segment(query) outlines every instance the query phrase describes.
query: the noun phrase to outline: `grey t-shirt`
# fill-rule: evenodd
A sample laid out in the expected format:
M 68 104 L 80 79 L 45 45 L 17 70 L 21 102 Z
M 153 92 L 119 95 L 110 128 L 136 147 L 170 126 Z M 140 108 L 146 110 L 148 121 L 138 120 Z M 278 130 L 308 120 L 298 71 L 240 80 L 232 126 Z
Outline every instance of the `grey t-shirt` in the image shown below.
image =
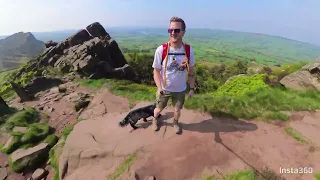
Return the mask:
M 184 68 L 180 66 L 183 61 L 184 61 L 185 57 L 185 55 L 168 55 L 168 59 L 166 73 L 166 85 L 164 88 L 164 73 L 165 59 L 163 62 L 161 67 L 163 47 L 161 44 L 156 50 L 152 67 L 154 68 L 161 69 L 161 83 L 162 89 L 172 92 L 181 92 L 185 90 L 186 89 L 187 77 L 187 69 L 185 66 Z M 189 65 L 190 67 L 195 65 L 195 58 L 193 49 L 190 45 L 190 54 Z M 182 46 L 179 50 L 173 51 L 175 50 L 171 47 L 170 46 L 169 53 L 184 53 L 184 46 Z M 173 58 L 175 59 L 173 62 Z

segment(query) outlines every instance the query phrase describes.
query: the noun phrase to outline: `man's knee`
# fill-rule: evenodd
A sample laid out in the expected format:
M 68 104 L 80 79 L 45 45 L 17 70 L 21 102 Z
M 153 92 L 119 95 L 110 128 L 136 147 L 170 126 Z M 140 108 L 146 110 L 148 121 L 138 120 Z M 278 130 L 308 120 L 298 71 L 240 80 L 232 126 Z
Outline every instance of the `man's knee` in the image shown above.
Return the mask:
M 175 120 L 179 120 L 181 113 L 181 109 L 176 107 L 174 109 L 174 118 Z
M 181 93 L 178 93 L 175 98 L 176 98 L 176 102 L 175 107 L 177 110 L 178 111 L 179 111 L 183 108 L 185 100 L 185 95 L 182 91 Z
M 174 113 L 178 114 L 181 113 L 181 108 L 175 107 L 174 109 Z

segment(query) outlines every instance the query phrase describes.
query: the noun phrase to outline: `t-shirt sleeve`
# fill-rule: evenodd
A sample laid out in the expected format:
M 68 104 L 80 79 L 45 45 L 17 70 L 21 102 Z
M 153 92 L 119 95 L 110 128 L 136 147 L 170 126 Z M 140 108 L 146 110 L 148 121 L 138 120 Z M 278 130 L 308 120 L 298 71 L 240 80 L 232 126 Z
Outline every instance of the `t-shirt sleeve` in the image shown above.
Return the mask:
M 189 66 L 194 66 L 196 62 L 195 57 L 194 51 L 192 47 L 190 45 L 190 57 Z
M 156 50 L 155 52 L 154 59 L 152 67 L 157 69 L 161 69 L 162 53 L 163 47 L 161 46 L 159 46 Z

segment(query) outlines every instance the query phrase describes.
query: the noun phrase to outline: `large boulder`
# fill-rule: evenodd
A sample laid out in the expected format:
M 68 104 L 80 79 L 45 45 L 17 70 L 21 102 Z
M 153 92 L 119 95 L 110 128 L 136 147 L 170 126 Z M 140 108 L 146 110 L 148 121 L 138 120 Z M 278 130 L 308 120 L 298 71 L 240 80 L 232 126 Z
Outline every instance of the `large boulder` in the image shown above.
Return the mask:
M 0 95 L 0 110 L 3 109 L 9 108 L 8 107 L 8 106 L 2 97 Z
M 289 88 L 295 90 L 301 91 L 302 90 L 316 90 L 320 91 L 320 82 L 318 78 L 314 76 L 308 71 L 297 71 L 297 72 L 290 74 L 286 76 L 282 79 L 279 82 L 287 88 Z
M 40 143 L 39 145 L 26 149 L 19 149 L 13 152 L 9 157 L 9 164 L 13 171 L 17 172 L 21 172 L 25 170 L 33 170 L 37 169 L 38 166 L 45 162 L 45 161 L 48 156 L 48 152 L 49 154 L 50 147 L 48 143 Z
M 19 96 L 20 100 L 21 103 L 27 101 L 33 100 L 34 98 L 34 96 L 27 91 L 26 89 L 19 84 L 16 83 L 12 81 L 10 81 L 10 83 L 12 87 L 12 88 L 16 93 Z
M 106 37 L 110 38 L 110 36 L 105 30 L 102 25 L 98 22 L 95 22 L 91 24 L 86 27 L 86 30 L 92 35 L 90 36 L 97 37 Z
M 280 80 L 280 83 L 287 88 L 300 91 L 301 90 L 315 90 L 320 91 L 320 58 L 318 58 L 315 62 L 311 63 L 308 64 L 304 66 L 298 71 L 290 74 L 286 76 Z
M 39 92 L 42 91 L 58 86 L 64 82 L 62 80 L 58 78 L 42 77 L 36 77 L 24 87 L 24 88 L 29 94 L 34 95 Z
M 46 44 L 45 42 L 45 47 L 48 48 L 52 46 L 55 46 L 59 43 L 55 42 L 54 42 L 52 40 L 48 41 Z
M 66 73 L 75 72 L 88 77 L 97 78 L 119 78 L 123 79 L 136 80 L 136 74 L 128 64 L 117 43 L 106 31 L 99 22 L 94 22 L 86 27 L 86 29 L 81 29 L 73 35 L 60 43 L 54 43 L 50 41 L 47 44 L 47 49 L 45 49 L 39 58 L 37 63 L 37 67 L 48 66 L 52 66 L 57 68 Z

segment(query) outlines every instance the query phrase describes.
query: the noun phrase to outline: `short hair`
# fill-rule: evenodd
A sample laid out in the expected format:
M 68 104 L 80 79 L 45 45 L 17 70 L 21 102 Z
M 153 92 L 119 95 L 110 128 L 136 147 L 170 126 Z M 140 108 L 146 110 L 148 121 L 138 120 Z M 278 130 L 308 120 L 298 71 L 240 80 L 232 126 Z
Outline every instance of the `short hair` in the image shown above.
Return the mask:
M 170 19 L 170 23 L 173 22 L 181 22 L 182 24 L 182 30 L 185 31 L 186 29 L 186 25 L 183 19 L 175 16 Z

